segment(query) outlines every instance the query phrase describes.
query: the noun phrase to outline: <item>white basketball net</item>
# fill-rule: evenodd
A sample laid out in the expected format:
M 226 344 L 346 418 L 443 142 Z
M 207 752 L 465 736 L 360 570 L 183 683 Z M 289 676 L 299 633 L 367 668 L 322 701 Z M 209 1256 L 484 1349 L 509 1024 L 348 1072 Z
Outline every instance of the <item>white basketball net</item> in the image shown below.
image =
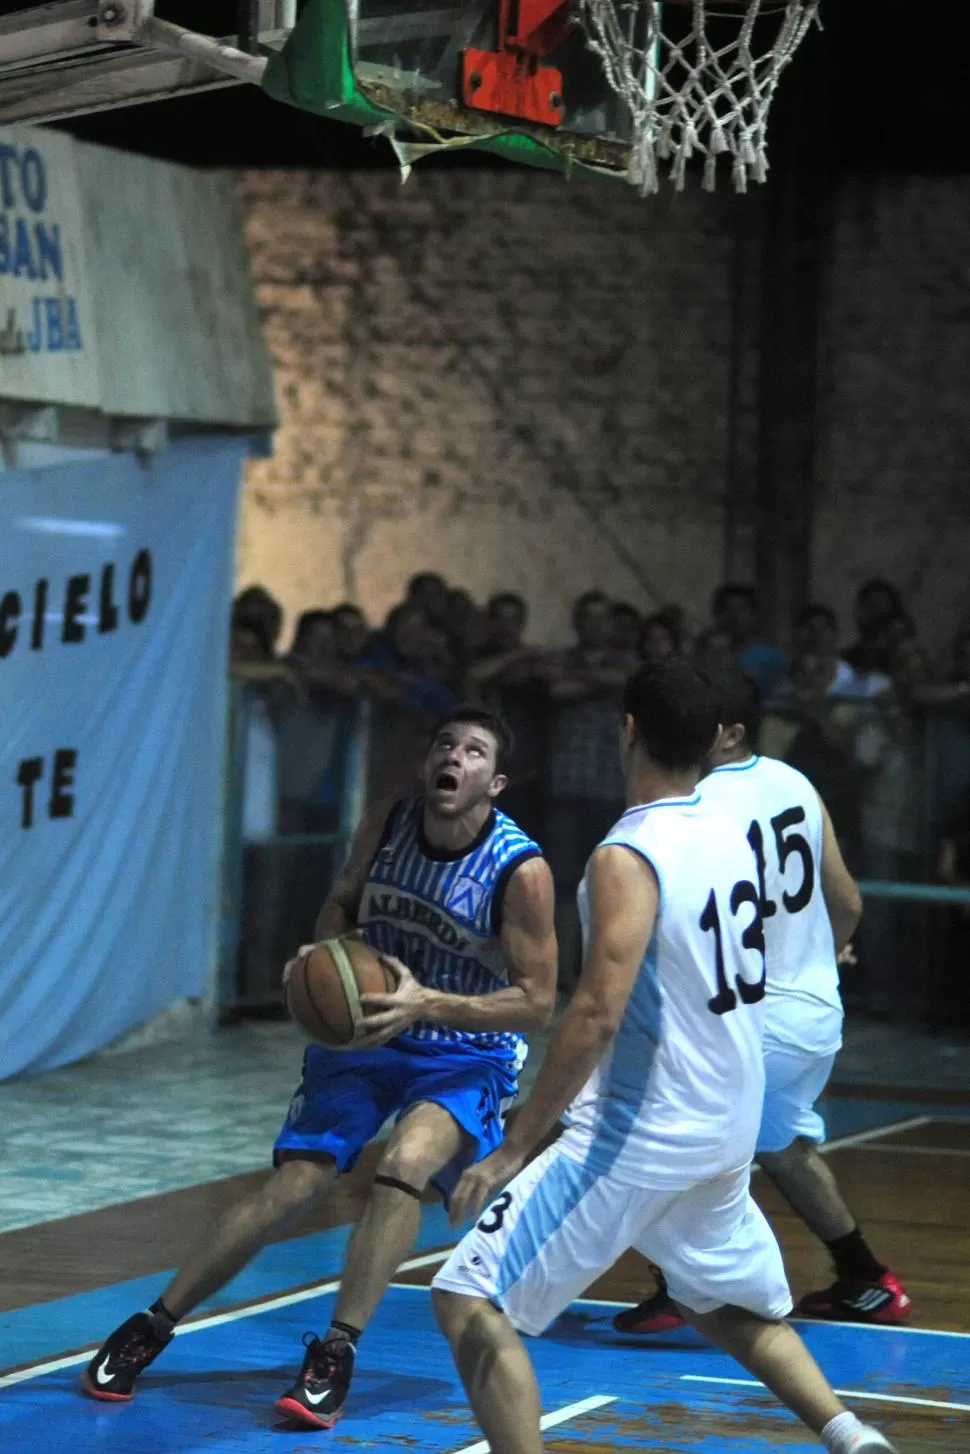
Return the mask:
M 820 0 L 689 0 L 689 10 L 646 0 L 579 0 L 579 16 L 589 48 L 600 57 L 609 85 L 629 106 L 633 125 L 628 180 L 644 194 L 656 192 L 664 172 L 681 191 L 691 157 L 703 156 L 703 188 L 714 190 L 720 158 L 729 163 L 735 190 L 745 192 L 749 181 L 764 182 L 767 174 L 766 135 L 768 113 L 780 75 L 817 17 Z

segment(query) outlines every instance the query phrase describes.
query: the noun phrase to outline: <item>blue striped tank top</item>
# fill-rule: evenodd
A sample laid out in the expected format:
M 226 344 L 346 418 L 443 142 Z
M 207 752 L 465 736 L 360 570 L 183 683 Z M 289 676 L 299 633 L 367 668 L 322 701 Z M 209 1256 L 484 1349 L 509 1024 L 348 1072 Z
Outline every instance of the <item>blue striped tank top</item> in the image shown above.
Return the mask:
M 511 874 L 526 859 L 542 855 L 539 847 L 509 817 L 494 809 L 475 841 L 459 853 L 448 855 L 429 846 L 423 832 L 423 798 L 398 801 L 390 814 L 383 839 L 371 866 L 360 904 L 358 925 L 366 941 L 379 951 L 399 957 L 421 983 L 446 994 L 482 995 L 507 987 L 509 982 L 499 943 L 503 897 Z M 520 1033 L 470 1031 L 417 1021 L 401 1039 L 417 1043 L 421 1049 L 434 1042 L 483 1051 L 524 1064 L 527 1046 Z

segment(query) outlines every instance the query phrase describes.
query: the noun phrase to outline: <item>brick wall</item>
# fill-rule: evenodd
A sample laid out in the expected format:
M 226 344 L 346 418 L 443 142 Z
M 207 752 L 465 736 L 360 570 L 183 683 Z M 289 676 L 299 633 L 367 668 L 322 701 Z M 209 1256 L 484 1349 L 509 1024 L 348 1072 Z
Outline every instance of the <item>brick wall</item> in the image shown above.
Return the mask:
M 393 174 L 252 173 L 241 178 L 254 269 L 276 368 L 282 420 L 274 458 L 251 466 L 242 513 L 240 580 L 268 583 L 291 613 L 348 596 L 379 619 L 416 569 L 439 569 L 480 596 L 503 586 L 521 590 L 534 605 L 533 637 L 561 639 L 574 594 L 595 585 L 645 607 L 676 598 L 700 621 L 722 564 L 731 298 L 730 198 L 692 192 L 643 201 L 623 187 L 571 184 L 529 171 L 418 170 L 404 189 Z M 970 417 L 965 395 L 970 372 L 970 179 L 892 176 L 844 180 L 824 289 L 818 422 L 819 478 L 813 593 L 839 607 L 849 635 L 851 593 L 866 575 L 886 573 L 902 585 L 929 640 L 945 638 L 956 615 L 970 606 L 970 512 L 965 503 Z
M 569 603 L 580 590 L 599 586 L 645 607 L 676 598 L 703 617 L 710 586 L 720 574 L 726 434 L 730 246 L 719 199 L 695 193 L 645 203 L 621 186 L 573 184 L 532 172 L 418 171 L 404 189 L 394 174 L 248 173 L 242 180 L 255 275 L 275 363 L 282 420 L 274 457 L 250 468 L 242 515 L 240 582 L 265 581 L 291 612 L 350 596 L 377 619 L 398 599 L 409 573 L 437 568 L 481 597 L 498 588 L 520 589 L 534 605 L 532 635 L 553 641 L 566 631 Z

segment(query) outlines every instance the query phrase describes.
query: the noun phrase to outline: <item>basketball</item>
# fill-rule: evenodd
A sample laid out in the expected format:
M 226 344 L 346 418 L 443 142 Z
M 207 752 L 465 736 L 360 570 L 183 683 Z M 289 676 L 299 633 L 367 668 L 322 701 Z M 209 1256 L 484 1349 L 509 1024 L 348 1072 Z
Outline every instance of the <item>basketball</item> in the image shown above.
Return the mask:
M 286 1004 L 291 1017 L 311 1040 L 333 1050 L 352 1049 L 362 1034 L 360 996 L 369 993 L 392 993 L 396 987 L 394 976 L 382 963 L 377 953 L 359 938 L 347 937 L 326 940 L 317 944 L 294 965 L 286 987 Z

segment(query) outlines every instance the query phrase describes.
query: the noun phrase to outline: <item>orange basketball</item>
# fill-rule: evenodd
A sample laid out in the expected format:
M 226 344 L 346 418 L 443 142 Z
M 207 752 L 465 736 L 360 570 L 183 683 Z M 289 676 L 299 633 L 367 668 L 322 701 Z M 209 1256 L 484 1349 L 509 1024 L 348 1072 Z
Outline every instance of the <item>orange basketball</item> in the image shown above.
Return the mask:
M 332 1050 L 352 1049 L 362 1034 L 360 996 L 369 993 L 392 993 L 397 985 L 390 970 L 386 969 L 376 952 L 357 937 L 342 937 L 319 942 L 293 966 L 286 988 L 286 1002 L 290 1015 L 310 1039 Z

